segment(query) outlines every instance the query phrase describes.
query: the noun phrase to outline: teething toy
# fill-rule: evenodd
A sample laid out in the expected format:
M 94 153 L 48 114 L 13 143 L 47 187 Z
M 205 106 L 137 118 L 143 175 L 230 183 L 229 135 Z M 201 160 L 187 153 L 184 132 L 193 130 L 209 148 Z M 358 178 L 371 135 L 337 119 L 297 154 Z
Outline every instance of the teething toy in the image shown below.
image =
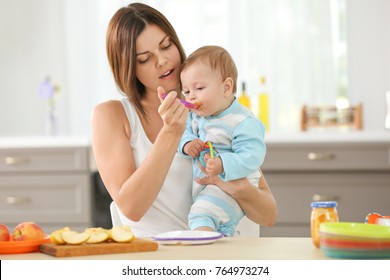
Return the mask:
M 210 153 L 210 157 L 213 158 L 215 157 L 215 151 L 213 147 L 211 142 L 208 142 L 204 144 L 204 146 L 206 149 L 200 153 L 199 160 L 204 168 L 205 166 L 206 168 L 206 162 L 204 160 L 204 156 L 206 153 Z

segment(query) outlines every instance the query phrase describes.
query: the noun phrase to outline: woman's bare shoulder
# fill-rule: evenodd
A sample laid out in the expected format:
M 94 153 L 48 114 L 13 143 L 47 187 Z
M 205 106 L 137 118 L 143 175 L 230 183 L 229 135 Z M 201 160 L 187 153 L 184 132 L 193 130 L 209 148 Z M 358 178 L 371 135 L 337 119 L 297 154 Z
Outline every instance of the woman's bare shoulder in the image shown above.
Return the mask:
M 109 100 L 104 102 L 103 102 L 96 105 L 93 109 L 92 114 L 94 115 L 95 113 L 100 114 L 105 114 L 119 111 L 120 108 L 121 110 L 122 105 L 120 101 L 118 100 Z
M 105 128 L 111 131 L 115 129 L 115 127 L 123 131 L 123 127 L 125 127 L 125 131 L 129 134 L 129 126 L 127 117 L 121 101 L 117 100 L 109 100 L 96 105 L 93 109 L 91 115 L 91 122 L 93 128 L 105 129 Z
M 111 121 L 121 119 L 126 116 L 125 115 L 124 108 L 119 100 L 110 100 L 97 104 L 93 109 L 91 115 L 91 121 L 93 122 L 97 121 L 98 122 Z

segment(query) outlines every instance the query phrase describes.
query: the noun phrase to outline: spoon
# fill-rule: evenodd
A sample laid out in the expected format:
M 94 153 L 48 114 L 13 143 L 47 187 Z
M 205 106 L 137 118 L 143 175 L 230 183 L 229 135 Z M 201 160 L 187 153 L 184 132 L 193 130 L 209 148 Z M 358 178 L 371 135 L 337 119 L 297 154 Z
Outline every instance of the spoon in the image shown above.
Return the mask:
M 180 99 L 180 102 L 186 107 L 190 109 L 198 109 L 200 105 L 198 104 L 191 103 L 186 101 L 182 99 Z M 165 94 L 162 94 L 162 98 L 165 99 L 167 95 L 167 93 L 163 93 Z

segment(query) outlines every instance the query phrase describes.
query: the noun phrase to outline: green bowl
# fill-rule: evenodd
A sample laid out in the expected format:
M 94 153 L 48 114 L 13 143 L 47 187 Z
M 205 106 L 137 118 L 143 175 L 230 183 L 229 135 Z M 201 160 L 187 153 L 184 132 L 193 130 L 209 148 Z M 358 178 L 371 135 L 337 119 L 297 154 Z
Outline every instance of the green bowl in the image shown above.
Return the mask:
M 355 249 L 357 250 L 347 249 L 332 248 L 326 247 L 321 247 L 322 251 L 323 251 L 325 256 L 332 258 L 353 259 L 389 259 L 390 257 L 390 250 L 361 250 Z
M 322 223 L 320 226 L 320 232 L 342 236 L 369 238 L 390 239 L 390 227 L 382 225 L 361 223 L 345 222 L 329 222 L 327 223 Z

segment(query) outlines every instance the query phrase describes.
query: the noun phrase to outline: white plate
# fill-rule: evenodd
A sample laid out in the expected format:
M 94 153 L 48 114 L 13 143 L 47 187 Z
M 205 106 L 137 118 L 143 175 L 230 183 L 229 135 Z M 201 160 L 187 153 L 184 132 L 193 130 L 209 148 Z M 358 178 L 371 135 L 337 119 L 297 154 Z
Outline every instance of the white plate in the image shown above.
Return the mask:
M 187 231 L 173 231 L 160 234 L 153 237 L 152 238 L 157 241 L 161 244 L 171 245 L 182 244 L 207 244 L 212 243 L 224 236 L 220 233 L 216 232 L 202 231 L 193 231 L 189 230 Z

